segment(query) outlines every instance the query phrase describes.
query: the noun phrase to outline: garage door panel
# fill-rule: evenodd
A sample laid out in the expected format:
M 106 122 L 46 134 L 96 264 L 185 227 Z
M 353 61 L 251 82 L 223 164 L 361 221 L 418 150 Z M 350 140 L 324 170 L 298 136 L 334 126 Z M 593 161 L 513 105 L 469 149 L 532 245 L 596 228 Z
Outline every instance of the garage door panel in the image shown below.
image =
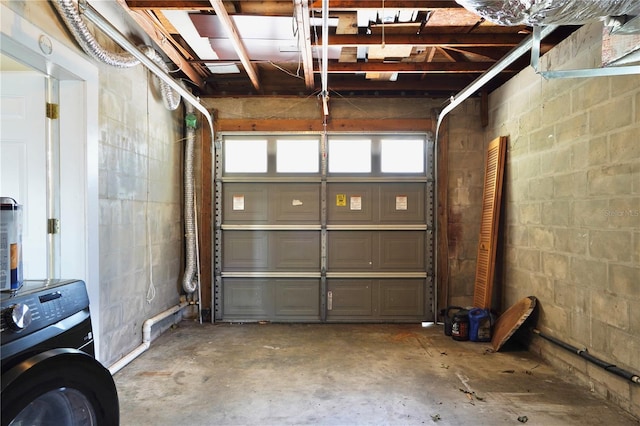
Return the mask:
M 328 234 L 328 271 L 341 270 L 371 270 L 373 267 L 373 233 L 368 231 L 330 231 Z
M 424 251 L 425 245 L 424 236 L 424 232 L 402 231 L 379 232 L 379 242 L 380 252 L 378 269 L 386 271 L 399 270 L 397 271 L 418 270 L 424 270 Z
M 268 268 L 269 262 L 269 242 L 268 233 L 264 231 L 225 231 L 223 234 L 223 269 L 237 271 L 246 270 L 264 270 Z
M 327 185 L 327 224 L 356 223 L 371 223 L 375 220 L 373 206 L 376 205 L 376 192 L 373 184 L 353 184 L 331 183 Z
M 320 267 L 320 233 L 316 231 L 280 231 L 270 233 L 270 270 L 286 270 L 319 271 Z
M 259 279 L 223 279 L 223 297 L 224 301 L 223 306 L 225 317 L 240 316 L 244 318 L 268 318 L 271 314 L 270 309 L 273 299 L 270 285 L 267 280 Z
M 328 289 L 331 295 L 331 305 L 327 317 L 329 319 L 338 317 L 373 316 L 373 280 L 331 280 L 328 285 Z
M 319 304 L 320 294 L 320 289 L 319 280 L 305 280 L 287 279 L 285 280 L 276 280 L 275 285 L 275 305 L 274 309 L 276 317 L 287 317 L 301 319 L 314 319 L 318 320 L 320 317 L 320 308 Z
M 425 192 L 424 183 L 409 183 L 397 184 L 384 184 L 380 185 L 380 223 L 411 223 L 422 224 L 425 220 Z
M 223 219 L 225 224 L 252 223 L 266 223 L 268 220 L 268 187 L 264 185 L 249 184 L 241 183 L 225 183 L 223 187 Z
M 273 222 L 279 224 L 306 224 L 311 223 L 316 224 L 320 224 L 320 188 L 319 184 L 279 184 L 271 187 L 271 192 L 270 199 L 275 201 L 272 206 L 273 210 Z
M 380 315 L 383 317 L 396 317 L 408 316 L 413 317 L 422 315 L 424 311 L 424 280 L 380 280 L 379 285 L 380 299 Z
M 304 136 L 274 133 L 267 135 L 221 135 L 222 143 L 216 145 L 215 250 L 215 319 L 223 321 L 354 322 L 412 322 L 432 319 L 434 220 L 433 144 L 425 140 L 424 172 L 412 166 L 420 135 L 365 135 L 366 141 L 352 135 Z M 245 140 L 266 143 L 265 169 L 238 168 L 226 170 L 226 164 L 243 166 L 247 161 L 246 149 L 234 150 L 234 142 Z M 348 145 L 332 168 L 333 156 Z M 317 145 L 304 143 L 303 139 L 314 139 Z M 305 157 L 309 167 L 300 167 Z M 225 152 L 227 141 L 233 142 Z

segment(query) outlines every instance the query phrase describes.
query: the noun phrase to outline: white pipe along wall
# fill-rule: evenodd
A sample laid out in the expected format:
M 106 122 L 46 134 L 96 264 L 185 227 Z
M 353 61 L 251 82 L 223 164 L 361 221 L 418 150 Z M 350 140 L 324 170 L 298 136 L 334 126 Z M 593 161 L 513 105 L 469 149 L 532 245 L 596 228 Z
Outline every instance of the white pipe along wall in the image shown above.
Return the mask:
M 117 361 L 108 368 L 111 374 L 114 375 L 120 370 L 143 353 L 150 347 L 151 341 L 151 329 L 154 324 L 172 315 L 177 313 L 190 304 L 186 301 L 180 303 L 153 317 L 148 319 L 143 323 L 142 332 L 142 343 L 132 351 Z

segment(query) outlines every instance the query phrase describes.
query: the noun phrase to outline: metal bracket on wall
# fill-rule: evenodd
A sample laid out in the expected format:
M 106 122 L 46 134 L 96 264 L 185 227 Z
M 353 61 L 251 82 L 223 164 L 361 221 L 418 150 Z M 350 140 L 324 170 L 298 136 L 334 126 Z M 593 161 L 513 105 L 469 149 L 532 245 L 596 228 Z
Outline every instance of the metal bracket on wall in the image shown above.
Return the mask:
M 544 27 L 536 26 L 533 29 L 533 42 L 531 50 L 531 65 L 537 73 L 541 75 L 546 79 L 573 78 L 605 77 L 610 76 L 640 74 L 640 65 L 622 66 L 612 66 L 599 68 L 564 70 L 553 70 L 541 71 L 539 62 L 540 56 L 540 45 L 542 37 L 542 32 Z

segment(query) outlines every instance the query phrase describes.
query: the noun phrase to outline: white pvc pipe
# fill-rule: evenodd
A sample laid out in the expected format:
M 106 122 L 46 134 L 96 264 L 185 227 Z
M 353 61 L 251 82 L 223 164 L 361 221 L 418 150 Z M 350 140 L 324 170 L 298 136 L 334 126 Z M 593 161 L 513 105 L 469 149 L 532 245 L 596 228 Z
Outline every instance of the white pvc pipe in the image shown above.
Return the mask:
M 151 329 L 154 324 L 178 312 L 190 304 L 187 302 L 182 302 L 153 317 L 148 319 L 143 323 L 142 330 L 142 343 L 129 353 L 113 364 L 108 368 L 111 374 L 114 375 L 123 368 L 143 353 L 150 347 L 151 341 Z

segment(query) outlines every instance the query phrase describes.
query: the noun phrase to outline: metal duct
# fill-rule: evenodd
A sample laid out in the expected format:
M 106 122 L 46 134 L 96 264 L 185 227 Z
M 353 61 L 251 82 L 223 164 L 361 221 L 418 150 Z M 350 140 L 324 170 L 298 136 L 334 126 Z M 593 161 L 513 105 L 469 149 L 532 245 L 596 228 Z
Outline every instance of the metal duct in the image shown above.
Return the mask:
M 181 83 L 174 79 L 166 72 L 159 67 L 156 63 L 152 61 L 111 24 L 91 7 L 88 4 L 84 3 L 80 5 L 83 11 L 84 16 L 88 19 L 113 40 L 137 59 L 153 73 L 180 94 L 184 100 L 192 105 L 202 113 L 207 120 L 209 130 L 214 136 L 213 118 L 205 106 L 201 104 L 199 99 L 181 85 Z
M 162 98 L 167 109 L 173 111 L 177 109 L 180 103 L 180 95 L 175 91 L 165 82 L 154 75 L 154 76 L 159 82 L 161 89 Z M 169 69 L 161 55 L 150 46 L 144 46 L 139 49 L 165 72 L 168 73 Z
M 72 0 L 52 0 L 52 2 L 68 28 L 78 43 L 85 52 L 101 62 L 114 67 L 123 68 L 130 68 L 140 64 L 140 60 L 130 53 L 118 53 L 108 51 L 102 47 L 91 33 L 85 23 L 78 9 Z M 160 79 L 161 93 L 166 108 L 172 111 L 178 108 L 180 101 L 180 96 L 164 81 Z M 139 48 L 164 71 L 168 73 L 168 67 L 159 53 L 149 46 L 144 46 Z
M 196 234 L 194 200 L 194 172 L 193 168 L 194 158 L 194 148 L 196 124 L 195 109 L 191 104 L 186 103 L 186 113 L 185 118 L 186 134 L 184 158 L 184 202 L 183 206 L 184 210 L 185 232 L 185 269 L 182 283 L 184 291 L 190 294 L 197 290 L 198 284 L 196 258 Z
M 115 67 L 124 68 L 130 68 L 138 65 L 140 61 L 130 54 L 126 53 L 122 54 L 108 51 L 101 46 L 93 36 L 84 22 L 75 3 L 71 0 L 54 0 L 52 1 L 57 11 L 64 21 L 67 27 L 85 52 L 101 62 Z
M 535 26 L 554 25 L 580 25 L 584 23 L 608 16 L 618 16 L 638 13 L 640 7 L 637 0 L 456 0 L 460 5 L 490 21 L 500 25 L 510 26 L 521 25 Z

